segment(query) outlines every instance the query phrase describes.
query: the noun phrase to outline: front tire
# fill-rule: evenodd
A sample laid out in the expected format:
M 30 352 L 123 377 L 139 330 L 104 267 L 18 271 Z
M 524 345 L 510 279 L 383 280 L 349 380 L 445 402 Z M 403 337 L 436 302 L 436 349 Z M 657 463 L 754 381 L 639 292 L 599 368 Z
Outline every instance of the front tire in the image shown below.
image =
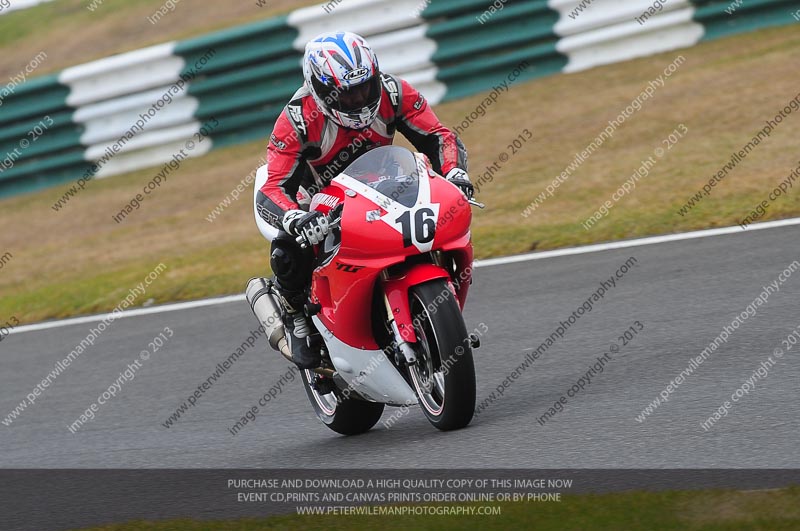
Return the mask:
M 311 403 L 318 417 L 327 427 L 336 432 L 345 435 L 355 435 L 363 433 L 371 429 L 382 416 L 384 409 L 384 404 L 364 401 L 353 397 L 339 398 L 338 389 L 326 394 L 320 394 L 312 385 L 314 373 L 308 370 L 300 371 L 304 387 Z
M 414 346 L 418 362 L 408 367 L 409 376 L 417 394 L 423 412 L 432 425 L 443 431 L 463 428 L 471 421 L 475 407 L 476 394 L 475 373 L 470 341 L 456 297 L 443 278 L 412 287 L 410 294 L 412 320 L 418 341 Z

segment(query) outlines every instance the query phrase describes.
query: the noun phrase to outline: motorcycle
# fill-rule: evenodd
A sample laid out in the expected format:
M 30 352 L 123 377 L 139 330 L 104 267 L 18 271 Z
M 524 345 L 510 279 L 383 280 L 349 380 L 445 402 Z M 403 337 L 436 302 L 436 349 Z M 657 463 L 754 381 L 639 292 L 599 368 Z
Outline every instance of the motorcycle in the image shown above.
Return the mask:
M 472 350 L 480 345 L 479 334 L 468 334 L 462 314 L 471 281 L 473 254 L 470 229 L 472 212 L 466 205 L 484 206 L 466 197 L 460 189 L 434 172 L 425 156 L 394 145 L 374 148 L 357 159 L 312 198 L 310 208 L 326 215 L 331 230 L 317 249 L 308 305 L 304 308 L 317 330 L 307 338 L 310 348 L 319 349 L 323 361 L 319 368 L 301 371 L 301 380 L 319 420 L 339 434 L 352 435 L 368 431 L 379 421 L 386 405 L 404 408 L 418 404 L 431 424 L 441 430 L 459 429 L 469 424 L 474 413 L 476 389 Z M 265 328 L 270 346 L 291 361 L 291 353 L 281 319 L 280 303 L 270 280 L 254 277 L 247 285 L 246 296 L 256 317 Z

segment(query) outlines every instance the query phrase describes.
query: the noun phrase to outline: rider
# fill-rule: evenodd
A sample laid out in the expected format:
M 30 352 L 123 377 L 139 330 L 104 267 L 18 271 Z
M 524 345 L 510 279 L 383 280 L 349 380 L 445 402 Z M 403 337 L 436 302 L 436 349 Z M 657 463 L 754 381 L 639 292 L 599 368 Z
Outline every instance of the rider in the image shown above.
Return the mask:
M 257 171 L 255 198 L 256 222 L 261 232 L 271 243 L 271 266 L 275 276 L 275 286 L 285 310 L 283 318 L 294 362 L 302 369 L 316 368 L 321 362 L 319 352 L 308 345 L 310 326 L 304 312 L 315 255 L 308 248 L 322 241 L 329 230 L 327 219 L 320 212 L 302 210 L 297 202 L 310 198 L 307 190 L 318 192 L 348 165 L 341 161 L 353 161 L 371 148 L 392 144 L 395 131 L 400 131 L 417 149 L 428 157 L 434 170 L 461 188 L 470 199 L 474 191 L 467 174 L 467 157 L 465 147 L 456 134 L 441 124 L 423 96 L 406 81 L 380 71 L 375 54 L 363 38 L 351 32 L 324 33 L 306 44 L 303 60 L 304 84 L 294 95 L 276 121 L 267 150 L 267 164 Z M 303 248 L 295 241 L 299 237 L 310 246 Z

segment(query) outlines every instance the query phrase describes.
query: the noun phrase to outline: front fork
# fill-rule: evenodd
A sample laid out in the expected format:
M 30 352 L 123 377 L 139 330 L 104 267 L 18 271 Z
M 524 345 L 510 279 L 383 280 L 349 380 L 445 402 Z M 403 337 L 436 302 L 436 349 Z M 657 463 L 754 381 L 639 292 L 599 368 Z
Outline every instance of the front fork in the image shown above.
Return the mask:
M 413 348 L 409 342 L 404 339 L 394 318 L 394 313 L 386 293 L 384 291 L 383 298 L 387 313 L 388 323 L 393 336 L 393 342 L 400 351 L 404 358 L 407 365 L 412 365 L 418 362 Z
M 451 278 L 446 269 L 441 258 L 441 253 L 434 253 L 434 264 L 420 264 L 413 267 L 400 277 L 391 278 L 386 270 L 381 272 L 382 294 L 387 317 L 387 322 L 392 339 L 392 345 L 403 357 L 397 356 L 396 361 L 399 366 L 403 361 L 407 365 L 414 365 L 418 361 L 416 353 L 412 343 L 417 341 L 416 333 L 410 309 L 409 292 L 415 285 L 439 278 L 446 279 L 450 282 Z M 477 348 L 480 344 L 478 338 L 470 336 L 472 347 Z M 457 296 L 454 290 L 453 296 Z

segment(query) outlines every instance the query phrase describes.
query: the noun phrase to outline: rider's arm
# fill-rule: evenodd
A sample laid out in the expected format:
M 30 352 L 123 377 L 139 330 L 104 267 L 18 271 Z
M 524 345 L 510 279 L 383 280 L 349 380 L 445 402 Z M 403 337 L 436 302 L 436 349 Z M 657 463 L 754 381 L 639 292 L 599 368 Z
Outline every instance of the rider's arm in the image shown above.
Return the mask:
M 435 114 L 424 97 L 406 81 L 393 76 L 385 76 L 395 81 L 399 91 L 396 120 L 397 129 L 413 144 L 415 148 L 429 158 L 435 171 L 445 176 L 456 167 L 467 171 L 467 155 L 465 147 L 455 133 L 443 125 Z
M 278 228 L 283 228 L 282 221 L 286 212 L 300 208 L 295 199 L 303 177 L 308 168 L 303 155 L 303 139 L 297 125 L 288 115 L 288 108 L 278 118 L 274 127 L 267 150 L 267 164 L 268 178 L 257 194 L 258 212 L 265 221 Z

